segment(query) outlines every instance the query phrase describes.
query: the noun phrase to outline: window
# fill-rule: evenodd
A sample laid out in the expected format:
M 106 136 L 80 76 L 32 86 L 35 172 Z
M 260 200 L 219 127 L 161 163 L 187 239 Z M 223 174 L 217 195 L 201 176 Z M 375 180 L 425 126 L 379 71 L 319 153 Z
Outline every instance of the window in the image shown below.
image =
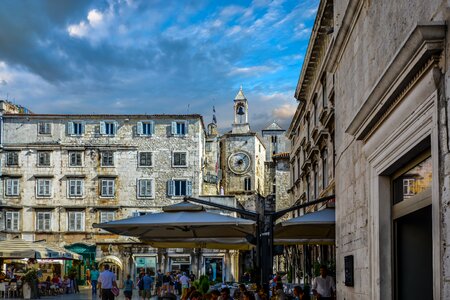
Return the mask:
M 309 174 L 306 178 L 306 193 L 307 201 L 309 202 L 311 199 L 310 181 L 310 179 Z
M 49 123 L 43 122 L 39 122 L 38 125 L 38 133 L 41 134 L 51 134 L 51 124 Z
M 244 190 L 246 191 L 250 191 L 252 189 L 251 184 L 251 179 L 250 177 L 246 177 L 245 179 L 244 177 Z
M 319 195 L 318 188 L 318 168 L 317 164 L 314 164 L 314 169 L 313 167 L 314 173 L 314 200 L 318 200 L 317 199 Z
M 104 166 L 114 166 L 114 152 L 110 151 L 104 151 L 102 152 L 101 153 L 101 165 Z
M 328 186 L 328 154 L 326 149 L 325 148 L 322 152 L 322 179 L 323 189 L 326 189 Z
M 117 133 L 118 123 L 114 121 L 104 121 L 100 122 L 100 134 L 105 135 L 114 135 Z
M 69 166 L 73 167 L 74 166 L 82 166 L 82 152 L 80 151 L 72 151 L 74 152 L 69 152 Z
M 168 183 L 168 195 L 171 196 L 191 196 L 192 194 L 192 182 L 191 182 L 187 180 L 169 180 Z
M 317 97 L 315 96 L 313 100 L 313 107 L 314 113 L 313 111 L 314 117 L 313 115 L 314 121 L 313 119 L 314 123 L 313 123 L 315 127 L 317 124 L 317 110 L 318 112 L 317 105 Z
M 205 147 L 205 151 L 207 152 L 211 152 L 212 150 L 212 142 L 206 142 Z
M 5 229 L 9 231 L 18 231 L 19 229 L 19 212 L 16 212 L 9 211 L 5 212 Z
M 48 151 L 38 151 L 38 166 L 50 166 L 50 152 Z
M 67 130 L 69 135 L 80 136 L 84 134 L 85 132 L 85 122 L 77 121 L 73 121 L 75 122 L 68 122 L 68 125 Z
M 84 212 L 78 211 L 74 211 L 72 212 L 68 212 L 68 231 L 84 231 Z
M 68 193 L 69 197 L 82 197 L 83 195 L 83 189 L 84 183 L 83 179 L 69 179 L 68 182 Z
M 186 135 L 188 132 L 188 122 L 186 121 L 182 121 L 178 122 L 174 121 L 173 123 L 172 121 L 171 131 L 172 135 Z
M 5 181 L 5 195 L 8 196 L 18 196 L 19 194 L 19 179 L 13 178 L 7 178 Z
M 51 231 L 51 212 L 37 212 L 36 215 L 36 230 L 39 231 Z
M 432 168 L 431 157 L 427 157 L 421 162 L 415 165 L 410 169 L 405 171 L 399 176 L 397 176 L 393 182 L 394 186 L 394 204 L 401 202 L 406 199 L 412 198 L 415 195 L 423 192 L 431 187 L 432 177 Z
M 176 167 L 186 167 L 187 165 L 187 153 L 185 152 L 173 152 L 173 160 L 172 165 Z
M 403 196 L 410 196 L 414 195 L 414 189 L 415 179 L 411 178 L 407 179 L 403 179 Z
M 139 166 L 144 166 L 148 167 L 152 166 L 152 152 L 140 152 L 139 155 Z
M 276 194 L 276 178 L 274 178 L 272 184 L 272 193 L 275 194 Z
M 111 211 L 102 211 L 104 212 L 100 212 L 100 223 L 104 223 L 106 222 L 113 221 L 115 218 L 115 212 Z
M 322 95 L 323 107 L 326 108 L 328 104 L 327 88 L 326 83 L 326 74 L 324 74 L 321 81 L 322 87 Z
M 41 178 L 43 179 L 37 179 L 37 196 L 42 197 L 50 197 L 51 195 L 51 179 Z
M 132 217 L 136 217 L 143 216 L 149 214 L 151 214 L 151 212 L 137 211 L 133 212 L 132 213 Z
M 104 197 L 114 197 L 115 191 L 114 192 L 115 180 L 113 179 L 102 179 L 101 182 L 101 196 Z
M 138 182 L 138 196 L 141 197 L 150 198 L 148 197 L 153 197 L 153 190 L 154 188 L 152 179 L 139 179 Z
M 137 134 L 143 136 L 150 136 L 154 134 L 154 122 L 152 121 L 145 121 L 143 122 L 138 122 L 137 125 Z
M 19 152 L 17 151 L 10 151 L 6 152 L 7 159 L 6 160 L 6 165 L 9 166 L 18 166 L 19 162 Z

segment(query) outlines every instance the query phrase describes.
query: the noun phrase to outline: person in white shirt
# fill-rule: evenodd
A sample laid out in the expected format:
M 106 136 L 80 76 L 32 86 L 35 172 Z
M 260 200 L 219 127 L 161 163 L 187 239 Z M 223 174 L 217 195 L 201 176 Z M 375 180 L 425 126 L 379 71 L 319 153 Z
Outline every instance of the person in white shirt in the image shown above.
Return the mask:
M 324 300 L 329 300 L 333 299 L 336 289 L 335 283 L 332 277 L 327 275 L 327 269 L 325 265 L 321 265 L 320 268 L 320 276 L 316 277 L 313 282 L 312 289 L 313 294 L 315 295 L 317 299 Z
M 182 288 L 182 294 L 184 294 L 184 290 L 188 289 L 190 284 L 190 279 L 186 274 L 186 272 L 183 272 L 183 273 L 179 280 L 180 283 Z
M 112 292 L 112 286 L 117 287 L 116 279 L 116 275 L 112 272 L 110 270 L 109 265 L 104 265 L 104 271 L 100 273 L 100 275 L 98 281 L 99 290 L 101 290 L 101 299 L 104 300 L 114 300 L 114 295 Z

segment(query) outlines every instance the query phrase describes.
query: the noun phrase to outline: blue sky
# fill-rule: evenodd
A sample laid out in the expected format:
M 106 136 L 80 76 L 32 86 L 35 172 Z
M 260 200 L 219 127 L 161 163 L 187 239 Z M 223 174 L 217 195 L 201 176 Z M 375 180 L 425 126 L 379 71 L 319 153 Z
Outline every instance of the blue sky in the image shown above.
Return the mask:
M 0 93 L 0 97 L 25 106 L 37 113 L 104 113 L 123 114 L 158 113 L 175 114 L 198 113 L 203 115 L 207 124 L 211 121 L 214 104 L 220 131 L 224 132 L 232 124 L 233 100 L 241 84 L 249 103 L 249 120 L 253 130 L 259 130 L 275 119 L 286 129 L 296 108 L 296 102 L 293 96 L 317 9 L 318 1 L 269 0 L 239 1 L 175 1 L 114 0 L 104 1 L 62 0 L 40 1 L 27 0 L 21 1 L 0 1 Z

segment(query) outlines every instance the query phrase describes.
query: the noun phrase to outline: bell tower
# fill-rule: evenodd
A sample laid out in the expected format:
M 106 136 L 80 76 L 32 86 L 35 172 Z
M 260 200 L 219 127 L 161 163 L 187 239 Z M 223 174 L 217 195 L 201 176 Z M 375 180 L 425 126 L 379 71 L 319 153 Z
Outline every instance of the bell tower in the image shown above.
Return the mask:
M 250 132 L 250 129 L 248 121 L 248 103 L 243 93 L 242 86 L 241 86 L 239 91 L 236 96 L 234 100 L 234 122 L 232 125 L 232 133 L 246 133 Z

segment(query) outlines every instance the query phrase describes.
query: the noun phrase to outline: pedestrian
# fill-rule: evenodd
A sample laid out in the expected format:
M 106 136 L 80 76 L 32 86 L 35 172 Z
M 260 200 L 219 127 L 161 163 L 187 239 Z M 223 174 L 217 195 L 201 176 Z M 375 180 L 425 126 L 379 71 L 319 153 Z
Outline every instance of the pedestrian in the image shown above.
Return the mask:
M 163 277 L 163 295 L 170 292 L 170 281 L 171 279 L 170 274 L 168 271 Z
M 153 278 L 150 275 L 148 271 L 143 278 L 142 280 L 143 282 L 143 294 L 142 298 L 145 300 L 145 299 L 149 299 L 151 298 L 151 294 L 153 282 Z
M 278 281 L 276 285 L 275 295 L 275 299 L 278 300 L 285 300 L 286 298 L 286 296 L 284 292 L 283 283 L 280 281 Z
M 90 270 L 88 267 L 86 270 L 86 282 L 89 287 L 91 284 L 91 275 Z
M 333 299 L 336 289 L 335 283 L 332 277 L 327 275 L 327 268 L 325 265 L 321 265 L 320 268 L 320 276 L 316 277 L 313 282 L 312 287 L 312 291 L 314 296 L 321 300 L 329 300 Z
M 97 295 L 97 288 L 98 280 L 100 273 L 96 268 L 95 266 L 91 266 L 92 270 L 90 272 L 92 292 L 92 295 Z
M 220 300 L 233 300 L 233 299 L 230 295 L 230 289 L 227 287 L 223 288 L 222 288 L 220 292 Z
M 303 290 L 300 286 L 295 286 L 293 290 L 294 296 L 294 300 L 304 300 L 306 299 L 305 294 Z
M 183 293 L 184 293 L 185 290 L 189 288 L 190 282 L 190 280 L 188 276 L 187 278 L 186 272 L 183 272 L 182 276 L 181 276 L 179 281 L 181 285 L 182 291 L 181 295 Z
M 162 273 L 160 269 L 157 270 L 156 279 L 156 285 L 155 283 L 156 288 L 156 292 L 157 296 L 161 296 L 161 292 L 163 284 L 163 278 L 164 274 Z
M 108 264 L 104 265 L 104 270 L 100 275 L 98 281 L 98 285 L 101 290 L 101 299 L 104 300 L 114 300 L 114 294 L 112 293 L 112 289 L 113 287 L 117 287 L 116 276 L 113 272 L 110 271 L 110 268 Z
M 124 282 L 124 293 L 125 299 L 130 300 L 131 300 L 132 296 L 132 292 L 134 287 L 134 284 L 132 280 L 131 279 L 131 275 L 129 274 L 128 273 L 127 278 Z

